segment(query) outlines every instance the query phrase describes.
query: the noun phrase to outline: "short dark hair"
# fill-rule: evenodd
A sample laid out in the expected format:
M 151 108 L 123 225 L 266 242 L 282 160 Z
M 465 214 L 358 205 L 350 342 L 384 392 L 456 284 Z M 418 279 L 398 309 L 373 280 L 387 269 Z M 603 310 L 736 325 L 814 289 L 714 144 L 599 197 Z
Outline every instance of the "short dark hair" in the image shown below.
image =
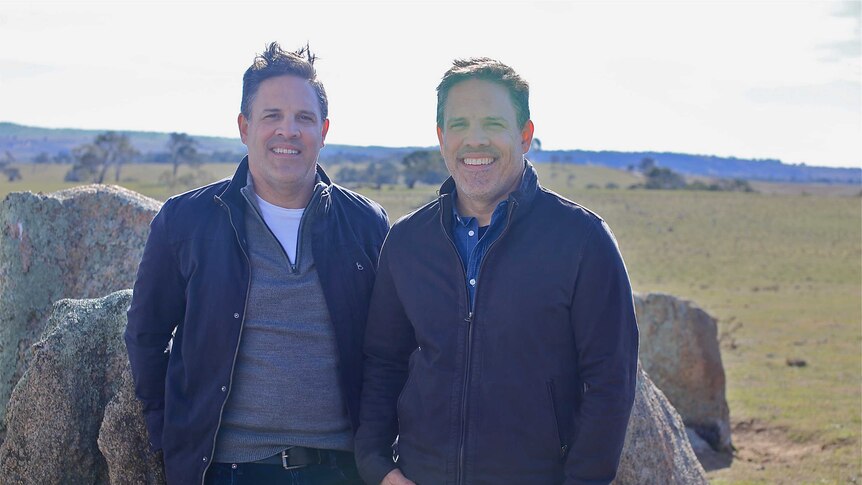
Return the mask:
M 326 119 L 328 115 L 328 99 L 323 85 L 317 78 L 316 70 L 313 65 L 317 58 L 311 51 L 308 44 L 293 52 L 287 52 L 282 49 L 277 42 L 271 42 L 264 52 L 256 56 L 252 64 L 246 71 L 243 77 L 243 87 L 241 105 L 241 113 L 249 119 L 251 105 L 257 94 L 261 82 L 270 78 L 285 75 L 296 76 L 309 81 L 317 96 L 322 119 Z
M 478 79 L 496 83 L 506 88 L 509 93 L 515 109 L 517 121 L 520 129 L 530 119 L 529 98 L 529 84 L 513 68 L 499 61 L 481 56 L 480 58 L 458 59 L 453 61 L 453 65 L 444 75 L 437 88 L 437 124 L 438 128 L 443 128 L 444 109 L 449 91 L 456 84 L 471 79 Z

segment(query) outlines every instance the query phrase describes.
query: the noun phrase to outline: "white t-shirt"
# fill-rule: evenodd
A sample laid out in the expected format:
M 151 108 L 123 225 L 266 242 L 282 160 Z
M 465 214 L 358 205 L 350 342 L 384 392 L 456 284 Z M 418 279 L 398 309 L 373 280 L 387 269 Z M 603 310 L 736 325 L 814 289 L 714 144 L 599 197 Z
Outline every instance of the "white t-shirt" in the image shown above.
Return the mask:
M 262 218 L 284 249 L 292 264 L 296 263 L 297 240 L 299 228 L 304 209 L 289 209 L 280 207 L 272 204 L 266 201 L 255 194 Z

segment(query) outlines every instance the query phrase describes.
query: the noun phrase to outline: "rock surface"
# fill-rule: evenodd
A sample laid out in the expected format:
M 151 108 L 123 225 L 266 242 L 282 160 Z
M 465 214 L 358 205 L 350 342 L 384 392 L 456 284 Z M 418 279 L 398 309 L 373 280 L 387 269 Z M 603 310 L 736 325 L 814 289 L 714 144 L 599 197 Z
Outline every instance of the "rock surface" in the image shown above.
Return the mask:
M 146 432 L 138 401 L 134 398 L 127 355 L 122 337 L 126 322 L 126 312 L 131 299 L 131 290 L 123 290 L 100 299 L 88 300 L 62 300 L 56 303 L 43 338 L 35 344 L 32 362 L 12 393 L 6 417 L 7 437 L 0 450 L 0 474 L 6 483 L 27 484 L 114 483 L 164 484 L 161 466 L 156 457 L 148 451 Z
M 13 391 L 7 415 L 8 438 L 0 449 L 0 474 L 7 483 L 40 484 L 94 483 L 99 484 L 164 484 L 164 477 L 160 462 L 148 449 L 146 432 L 139 402 L 135 399 L 126 350 L 122 338 L 131 291 L 124 290 L 99 299 L 58 301 L 42 339 L 35 344 L 31 365 Z M 693 452 L 680 416 L 640 368 L 635 402 L 615 485 L 646 484 L 706 484 L 704 472 Z
M 649 294 L 644 297 L 636 296 L 635 303 L 640 335 L 640 358 L 645 371 L 667 397 L 681 416 L 686 426 L 690 427 L 717 451 L 728 451 L 732 449 L 729 410 L 725 394 L 725 377 L 717 334 L 717 321 L 691 302 L 663 294 Z
M 705 472 L 698 460 L 689 442 L 682 419 L 664 395 L 655 385 L 639 365 L 636 394 L 620 463 L 614 485 L 694 485 L 707 483 Z
M 132 287 L 151 221 L 160 206 L 159 202 L 123 188 L 113 186 L 89 185 L 65 190 L 45 195 L 22 192 L 9 194 L 0 205 L 0 416 L 3 416 L 12 389 L 26 368 L 31 345 L 42 332 L 53 303 L 62 298 L 94 298 L 122 289 Z

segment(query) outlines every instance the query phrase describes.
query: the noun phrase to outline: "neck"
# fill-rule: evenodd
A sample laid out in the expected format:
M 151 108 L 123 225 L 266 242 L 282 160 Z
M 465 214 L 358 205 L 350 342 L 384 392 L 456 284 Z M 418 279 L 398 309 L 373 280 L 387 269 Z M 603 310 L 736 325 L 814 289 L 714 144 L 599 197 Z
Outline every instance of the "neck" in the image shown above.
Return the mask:
M 459 215 L 466 217 L 475 217 L 480 227 L 489 225 L 491 220 L 492 215 L 497 206 L 503 199 L 490 203 L 484 203 L 481 201 L 473 200 L 459 195 L 456 199 L 456 205 Z
M 314 191 L 314 185 L 313 181 L 297 187 L 281 188 L 277 189 L 265 183 L 262 184 L 254 183 L 254 192 L 262 199 L 271 204 L 288 209 L 301 209 L 306 207 L 312 196 Z

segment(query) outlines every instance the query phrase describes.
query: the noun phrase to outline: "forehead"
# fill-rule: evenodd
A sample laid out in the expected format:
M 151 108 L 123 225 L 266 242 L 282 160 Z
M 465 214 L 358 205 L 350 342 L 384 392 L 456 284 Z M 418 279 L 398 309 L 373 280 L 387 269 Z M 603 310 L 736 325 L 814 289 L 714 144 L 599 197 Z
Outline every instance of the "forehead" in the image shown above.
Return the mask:
M 320 110 L 316 93 L 308 80 L 292 75 L 284 75 L 266 79 L 261 82 L 251 104 L 251 110 L 277 109 L 298 111 L 303 110 L 312 111 L 320 115 Z
M 463 117 L 482 117 L 491 116 L 515 119 L 515 108 L 508 90 L 503 86 L 494 82 L 477 79 L 471 79 L 457 83 L 451 87 L 444 106 L 444 118 Z

